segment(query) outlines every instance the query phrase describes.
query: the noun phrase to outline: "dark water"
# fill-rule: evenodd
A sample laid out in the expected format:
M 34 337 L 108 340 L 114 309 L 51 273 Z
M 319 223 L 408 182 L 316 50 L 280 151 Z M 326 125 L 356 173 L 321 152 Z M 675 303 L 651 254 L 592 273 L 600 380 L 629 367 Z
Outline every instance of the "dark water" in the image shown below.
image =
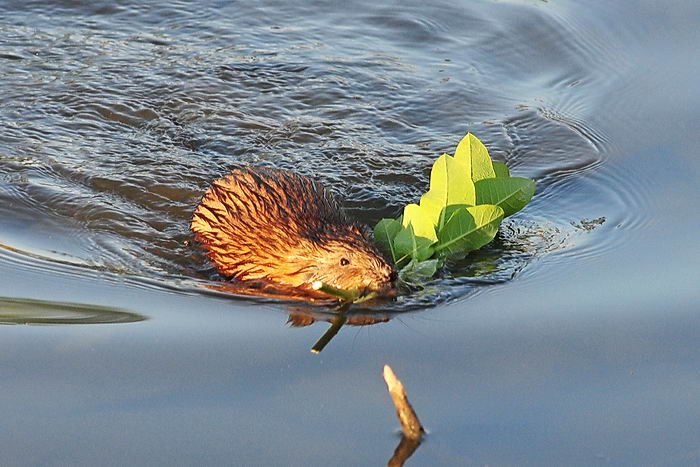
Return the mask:
M 375 465 L 386 463 L 399 440 L 395 417 L 381 377 L 382 364 L 389 363 L 403 380 L 430 435 L 411 460 L 412 465 L 633 464 L 691 465 L 700 462 L 700 277 L 698 160 L 700 5 L 693 1 L 653 2 L 478 1 L 377 3 L 245 2 L 7 2 L 0 17 L 0 319 L 0 332 L 0 445 L 3 465 L 253 464 L 262 465 Z M 330 311 L 212 291 L 216 276 L 187 231 L 192 209 L 210 182 L 233 166 L 253 164 L 285 168 L 316 177 L 334 191 L 352 214 L 370 225 L 396 212 L 424 192 L 433 159 L 450 151 L 467 131 L 475 133 L 514 174 L 537 179 L 538 191 L 531 205 L 504 224 L 496 241 L 414 293 L 360 315 L 354 324 L 383 321 L 373 326 L 343 327 L 319 356 L 308 351 L 330 325 L 286 326 L 290 311 L 298 325 L 331 319 Z

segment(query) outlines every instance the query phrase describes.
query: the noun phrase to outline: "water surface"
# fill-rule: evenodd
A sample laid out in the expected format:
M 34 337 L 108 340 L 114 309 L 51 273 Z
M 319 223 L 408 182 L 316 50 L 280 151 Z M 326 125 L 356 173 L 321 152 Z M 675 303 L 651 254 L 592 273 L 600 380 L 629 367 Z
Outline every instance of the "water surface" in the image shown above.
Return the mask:
M 700 454 L 700 375 L 698 371 L 698 228 L 697 85 L 698 6 L 693 2 L 637 2 L 633 8 L 612 2 L 509 1 L 312 4 L 191 2 L 9 2 L 0 24 L 0 323 L 0 341 L 2 451 L 8 465 L 154 464 L 375 465 L 388 461 L 398 441 L 397 423 L 380 375 L 383 363 L 390 363 L 405 384 L 430 435 L 411 460 L 416 465 L 502 464 L 694 464 Z M 538 191 L 530 206 L 503 224 L 497 240 L 419 290 L 372 311 L 375 325 L 364 316 L 342 329 L 319 356 L 308 351 L 328 327 L 329 310 L 211 291 L 219 279 L 188 233 L 190 214 L 208 184 L 232 167 L 253 164 L 289 169 L 317 178 L 336 193 L 351 214 L 368 224 L 393 215 L 425 191 L 433 159 L 453 148 L 466 131 L 474 132 L 515 175 L 537 179 Z

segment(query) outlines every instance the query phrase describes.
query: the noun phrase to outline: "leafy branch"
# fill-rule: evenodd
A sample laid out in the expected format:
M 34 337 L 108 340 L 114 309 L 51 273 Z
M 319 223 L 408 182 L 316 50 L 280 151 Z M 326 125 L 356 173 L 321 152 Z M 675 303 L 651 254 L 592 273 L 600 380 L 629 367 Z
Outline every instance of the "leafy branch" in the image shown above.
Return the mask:
M 533 180 L 511 176 L 505 163 L 492 161 L 487 149 L 473 134 L 469 133 L 459 143 L 453 156 L 444 154 L 436 160 L 431 170 L 429 190 L 421 196 L 419 203 L 406 205 L 399 219 L 381 219 L 374 228 L 375 241 L 379 247 L 395 264 L 403 281 L 409 282 L 432 277 L 447 259 L 460 259 L 466 256 L 469 252 L 480 248 L 493 240 L 504 217 L 510 216 L 525 207 L 535 193 L 536 185 Z

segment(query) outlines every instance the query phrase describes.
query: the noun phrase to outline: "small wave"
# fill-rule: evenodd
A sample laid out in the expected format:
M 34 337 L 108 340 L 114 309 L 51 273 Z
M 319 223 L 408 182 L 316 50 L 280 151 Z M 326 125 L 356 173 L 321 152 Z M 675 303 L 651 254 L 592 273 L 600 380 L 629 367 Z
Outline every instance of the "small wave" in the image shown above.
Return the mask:
M 350 214 L 371 225 L 383 217 L 395 217 L 403 205 L 415 201 L 426 188 L 434 156 L 453 149 L 458 135 L 470 130 L 488 143 L 495 158 L 507 162 L 513 174 L 536 179 L 539 187 L 530 207 L 504 225 L 495 243 L 447 269 L 443 276 L 389 305 L 390 310 L 407 311 L 459 300 L 526 276 L 540 258 L 597 257 L 622 242 L 621 229 L 643 230 L 649 194 L 612 162 L 619 155 L 596 116 L 596 95 L 625 68 L 616 69 L 614 46 L 590 33 L 575 15 L 559 15 L 567 6 L 496 3 L 481 7 L 444 5 L 427 15 L 421 5 L 407 5 L 398 15 L 383 6 L 348 12 L 368 21 L 337 22 L 330 30 L 283 25 L 291 12 L 307 11 L 309 7 L 292 4 L 273 9 L 248 5 L 236 6 L 241 27 L 233 38 L 229 25 L 217 22 L 215 9 L 204 11 L 213 21 L 196 29 L 180 28 L 177 18 L 187 11 L 175 8 L 159 19 L 177 29 L 128 31 L 67 24 L 61 29 L 8 25 L 4 31 L 12 44 L 2 60 L 14 66 L 2 71 L 6 104 L 0 111 L 0 213 L 7 227 L 1 241 L 15 252 L 2 260 L 59 274 L 97 273 L 139 287 L 159 287 L 197 294 L 214 275 L 204 253 L 192 241 L 189 225 L 192 211 L 209 184 L 235 166 L 263 165 L 292 170 L 316 178 L 337 194 Z M 125 7 L 114 13 L 120 18 L 135 19 L 143 10 Z M 606 218 L 592 233 L 580 228 L 582 220 Z M 356 42 L 359 36 L 380 44 L 371 50 Z

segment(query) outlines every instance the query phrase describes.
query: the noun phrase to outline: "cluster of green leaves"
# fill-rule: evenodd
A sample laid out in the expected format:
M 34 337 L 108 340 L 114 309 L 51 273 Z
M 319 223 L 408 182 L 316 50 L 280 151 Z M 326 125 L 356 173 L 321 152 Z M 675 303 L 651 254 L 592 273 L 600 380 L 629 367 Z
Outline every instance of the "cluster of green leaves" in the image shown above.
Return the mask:
M 505 163 L 492 161 L 487 149 L 476 137 L 469 133 L 458 143 L 454 156 L 444 154 L 437 159 L 431 170 L 429 190 L 421 196 L 419 204 L 406 205 L 399 219 L 382 219 L 374 228 L 375 240 L 378 245 L 395 264 L 404 280 L 423 277 L 432 277 L 447 259 L 462 259 L 471 251 L 481 248 L 494 238 L 503 219 L 521 210 L 531 199 L 535 192 L 535 182 L 529 179 L 511 176 Z

